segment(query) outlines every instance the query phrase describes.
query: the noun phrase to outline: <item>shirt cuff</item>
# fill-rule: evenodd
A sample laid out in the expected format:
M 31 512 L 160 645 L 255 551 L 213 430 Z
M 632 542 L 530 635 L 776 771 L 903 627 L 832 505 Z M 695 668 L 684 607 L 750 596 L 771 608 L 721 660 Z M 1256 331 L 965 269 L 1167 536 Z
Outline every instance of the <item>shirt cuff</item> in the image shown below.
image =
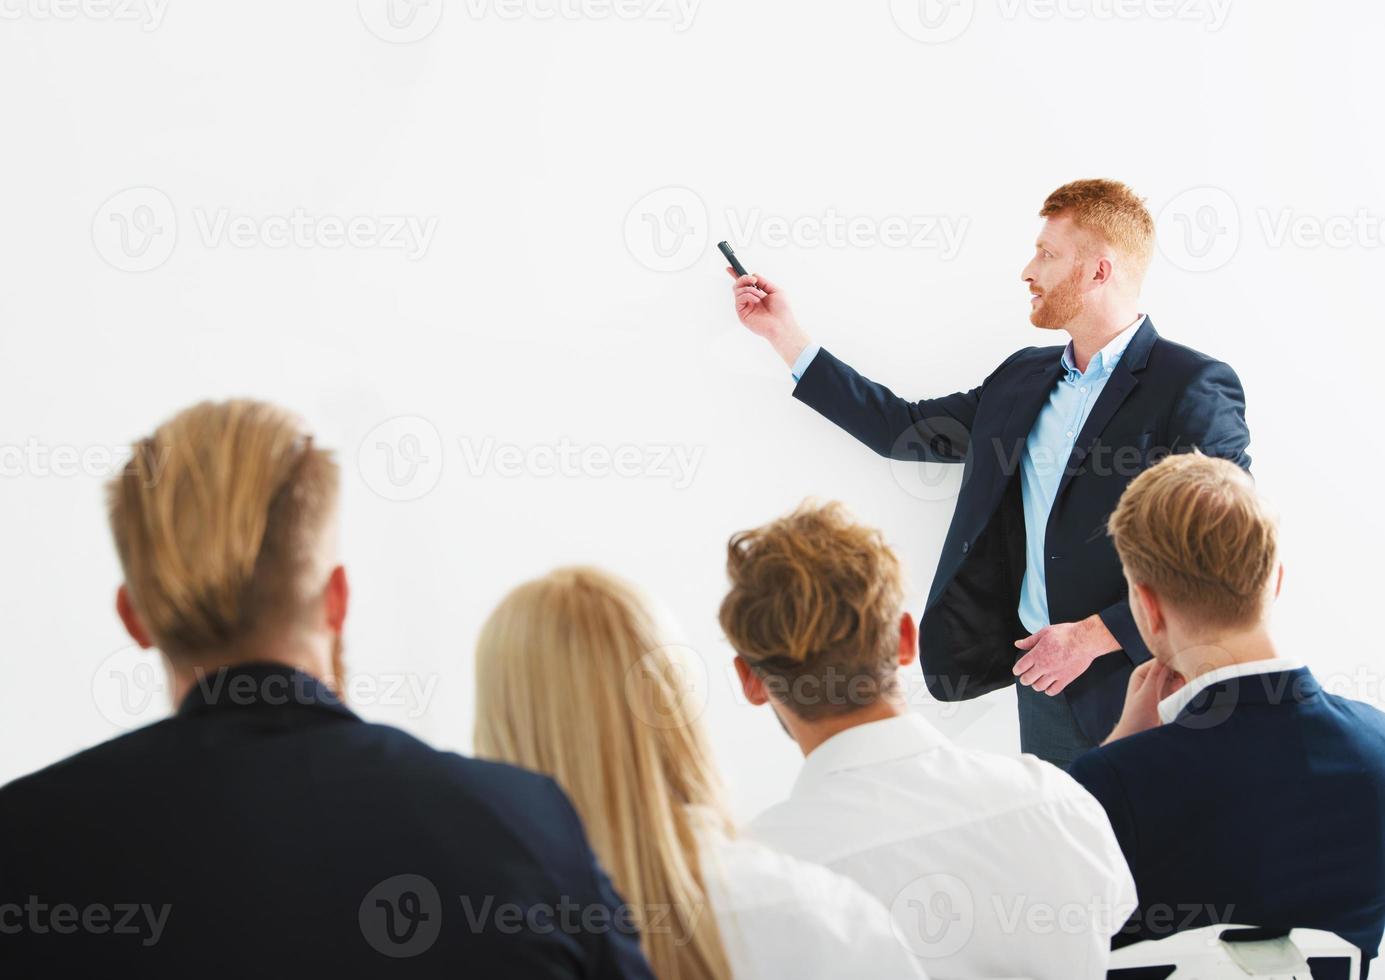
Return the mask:
M 811 343 L 803 350 L 791 368 L 791 373 L 794 381 L 798 382 L 821 348 L 821 344 Z

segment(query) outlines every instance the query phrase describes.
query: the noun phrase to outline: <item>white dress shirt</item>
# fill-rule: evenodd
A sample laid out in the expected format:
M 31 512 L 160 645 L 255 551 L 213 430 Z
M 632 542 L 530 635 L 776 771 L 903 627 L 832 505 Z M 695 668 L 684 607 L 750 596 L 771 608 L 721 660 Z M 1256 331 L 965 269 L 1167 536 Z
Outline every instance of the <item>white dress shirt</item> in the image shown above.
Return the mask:
M 801 861 L 744 838 L 729 838 L 714 831 L 699 832 L 701 871 L 734 976 L 738 980 L 842 980 L 849 977 L 876 980 L 927 980 L 926 970 L 895 933 L 888 910 L 856 883 L 823 867 Z
M 1105 977 L 1110 940 L 1136 906 L 1135 885 L 1103 808 L 1091 795 L 1063 771 L 1030 755 L 1011 757 L 957 747 L 919 715 L 911 714 L 852 727 L 830 738 L 808 756 L 788 800 L 769 809 L 750 824 L 746 834 L 795 856 L 821 863 L 854 879 L 890 909 L 898 932 L 934 978 L 1027 977 L 1037 980 L 1098 980 Z
M 1298 669 L 1304 665 L 1297 659 L 1280 657 L 1255 660 L 1218 668 L 1199 675 L 1179 689 L 1160 701 L 1157 708 L 1161 720 L 1165 725 L 1173 722 L 1185 707 L 1200 693 L 1214 683 L 1237 678 Z

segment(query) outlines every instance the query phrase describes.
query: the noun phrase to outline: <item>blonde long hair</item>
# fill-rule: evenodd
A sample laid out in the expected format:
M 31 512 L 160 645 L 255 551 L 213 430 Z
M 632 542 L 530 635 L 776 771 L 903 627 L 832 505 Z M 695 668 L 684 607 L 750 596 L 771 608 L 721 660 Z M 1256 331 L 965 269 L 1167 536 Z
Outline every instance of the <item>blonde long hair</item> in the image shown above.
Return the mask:
M 677 648 L 671 647 L 648 604 L 632 586 L 598 569 L 579 567 L 561 569 L 515 588 L 490 615 L 478 639 L 476 749 L 479 755 L 550 774 L 570 796 L 584 823 L 595 852 L 641 923 L 644 951 L 660 980 L 728 979 L 730 968 L 699 865 L 697 831 L 703 819 L 727 834 L 732 828 L 720 783 Z

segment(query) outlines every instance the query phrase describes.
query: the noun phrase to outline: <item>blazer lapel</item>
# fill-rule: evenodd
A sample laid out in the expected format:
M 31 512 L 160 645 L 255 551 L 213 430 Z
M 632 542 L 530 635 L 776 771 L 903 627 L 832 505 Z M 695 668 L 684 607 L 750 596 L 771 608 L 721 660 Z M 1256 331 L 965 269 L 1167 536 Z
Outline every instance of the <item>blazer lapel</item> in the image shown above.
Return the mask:
M 1139 383 L 1138 373 L 1144 369 L 1151 349 L 1158 336 L 1150 319 L 1146 318 L 1145 322 L 1135 333 L 1094 406 L 1077 438 L 1055 495 L 1053 512 L 1077 469 L 1090 453 L 1095 442 L 1122 404 Z
M 1053 356 L 1051 363 L 1037 367 L 1014 383 L 1007 393 L 1010 405 L 1009 413 L 996 438 L 995 453 L 1001 468 L 1007 478 L 1014 475 L 1020 467 L 1029 434 L 1040 411 L 1052 392 L 1062 370 L 1061 362 L 1062 352 L 1061 347 Z

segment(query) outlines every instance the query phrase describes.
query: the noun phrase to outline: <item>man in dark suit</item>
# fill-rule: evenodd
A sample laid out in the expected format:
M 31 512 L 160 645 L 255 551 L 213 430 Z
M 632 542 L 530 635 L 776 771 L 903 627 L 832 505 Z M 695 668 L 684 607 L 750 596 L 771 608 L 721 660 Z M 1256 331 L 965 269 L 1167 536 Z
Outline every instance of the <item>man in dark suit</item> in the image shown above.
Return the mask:
M 1385 925 L 1385 713 L 1360 702 L 1326 693 L 1308 669 L 1277 651 L 1267 620 L 1284 575 L 1277 548 L 1277 523 L 1245 474 L 1228 462 L 1199 455 L 1170 457 L 1132 482 L 1109 521 L 1130 592 L 1133 618 L 1154 658 L 1133 672 L 1122 716 L 1104 745 L 1077 759 L 1070 773 L 1104 805 L 1135 879 L 1140 904 L 1114 943 L 1119 946 L 1221 921 L 1281 930 L 1301 927 L 1332 931 L 1374 957 Z
M 190 407 L 136 446 L 133 459 L 110 486 L 111 521 L 125 576 L 116 604 L 130 635 L 143 647 L 159 647 L 178 709 L 172 717 L 97 746 L 0 789 L 0 977 L 375 977 L 385 973 L 434 977 L 649 978 L 632 909 L 623 905 L 592 854 L 575 811 L 553 781 L 536 774 L 434 750 L 399 730 L 364 722 L 339 700 L 341 633 L 347 607 L 346 575 L 334 556 L 338 468 L 288 414 L 263 403 L 241 401 Z
M 962 487 L 921 621 L 920 654 L 927 686 L 942 701 L 973 698 L 1018 681 L 1021 749 L 1064 766 L 1102 739 L 1118 717 L 1130 672 L 1150 657 L 1134 626 L 1116 555 L 1101 529 L 1126 484 L 1161 455 L 1198 448 L 1249 468 L 1243 390 L 1229 365 L 1162 338 L 1138 307 L 1139 290 L 1154 248 L 1154 223 L 1140 198 L 1117 181 L 1080 180 L 1051 193 L 1039 215 L 1045 219 L 1034 256 L 1021 275 L 1031 290 L 1031 322 L 1041 329 L 1067 332 L 1067 346 L 1029 347 L 1012 354 L 975 389 L 912 402 L 866 378 L 808 339 L 777 286 L 757 276 L 736 279 L 737 314 L 750 329 L 770 341 L 798 380 L 793 394 L 884 457 L 964 465 Z

